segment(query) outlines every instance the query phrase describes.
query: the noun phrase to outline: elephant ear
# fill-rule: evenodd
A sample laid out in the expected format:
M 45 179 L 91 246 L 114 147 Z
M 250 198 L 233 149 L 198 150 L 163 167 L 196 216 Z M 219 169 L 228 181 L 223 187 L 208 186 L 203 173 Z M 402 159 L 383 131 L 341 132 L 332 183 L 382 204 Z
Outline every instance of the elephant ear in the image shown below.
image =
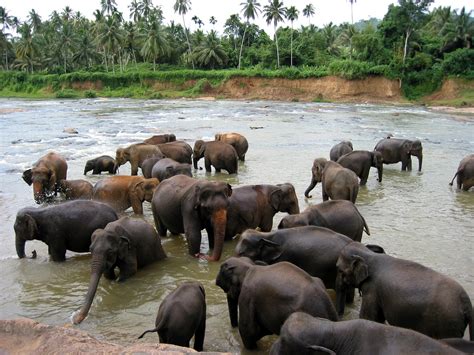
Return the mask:
M 353 258 L 351 265 L 352 271 L 354 276 L 355 282 L 356 285 L 360 285 L 364 280 L 368 278 L 369 275 L 368 266 L 363 258 L 357 255 L 354 255 Z
M 412 143 L 411 141 L 407 141 L 404 143 L 403 144 L 402 148 L 405 154 L 409 154 L 412 148 Z
M 259 240 L 259 244 L 260 254 L 262 260 L 267 263 L 269 262 L 271 263 L 275 261 L 281 256 L 282 252 L 280 244 L 277 243 L 264 238 L 263 238 Z
M 226 190 L 227 197 L 231 197 L 233 190 L 232 191 L 232 186 L 229 184 L 227 184 L 227 192 Z
M 123 235 L 120 235 L 119 237 L 118 256 L 119 259 L 124 260 L 126 259 L 129 253 L 129 251 L 131 248 L 131 244 L 129 238 Z
M 24 171 L 22 175 L 22 179 L 29 185 L 31 186 L 32 182 L 32 169 L 28 169 Z
M 194 192 L 193 198 L 194 200 L 193 205 L 193 209 L 195 210 L 199 209 L 201 201 L 200 197 L 201 191 L 201 190 L 200 186 L 196 186 Z
M 283 192 L 281 188 L 278 188 L 270 194 L 269 201 L 270 204 L 275 211 L 279 211 L 280 206 L 282 198 L 283 198 Z
M 135 193 L 139 200 L 143 202 L 145 197 L 144 182 L 145 181 L 140 181 L 134 185 L 133 189 L 133 193 Z
M 26 213 L 23 217 L 23 223 L 25 224 L 26 228 L 28 234 L 27 239 L 30 240 L 34 239 L 37 234 L 38 236 L 38 228 L 37 224 L 35 220 L 31 215 L 27 214 Z
M 203 143 L 199 148 L 199 153 L 198 151 L 199 157 L 202 157 L 204 154 L 206 149 L 206 145 Z
M 384 249 L 381 246 L 373 244 L 365 244 L 366 248 L 367 248 L 373 252 L 380 254 L 386 254 Z
M 312 355 L 321 355 L 325 354 L 336 355 L 336 353 L 330 349 L 321 346 L 315 345 L 310 345 L 305 348 L 312 351 L 309 353 Z

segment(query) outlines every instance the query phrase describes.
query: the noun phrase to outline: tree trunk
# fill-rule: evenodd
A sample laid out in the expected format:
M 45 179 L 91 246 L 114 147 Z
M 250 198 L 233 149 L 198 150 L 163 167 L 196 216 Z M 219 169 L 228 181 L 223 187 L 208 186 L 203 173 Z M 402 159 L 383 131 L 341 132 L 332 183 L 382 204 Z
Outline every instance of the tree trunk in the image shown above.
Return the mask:
M 187 30 L 185 23 L 184 14 L 182 16 L 183 20 L 183 24 L 185 32 L 187 42 L 188 46 L 188 50 L 189 56 L 191 60 L 193 70 L 194 69 L 195 69 L 194 63 L 191 52 L 192 54 L 191 46 L 188 35 Z
M 293 67 L 293 20 L 291 23 L 291 29 L 290 46 L 290 66 Z
M 243 47 L 244 42 L 247 28 L 248 24 L 249 23 L 247 23 L 244 29 L 244 32 L 242 40 L 240 49 L 238 65 L 238 69 L 242 68 L 241 67 L 241 59 Z
M 280 64 L 279 49 L 278 43 L 277 30 L 276 26 L 274 27 L 275 29 L 275 38 L 277 54 L 277 68 L 280 68 Z
M 404 65 L 405 63 L 407 52 L 409 38 L 411 34 L 411 30 L 407 28 L 405 42 L 404 46 L 403 63 Z

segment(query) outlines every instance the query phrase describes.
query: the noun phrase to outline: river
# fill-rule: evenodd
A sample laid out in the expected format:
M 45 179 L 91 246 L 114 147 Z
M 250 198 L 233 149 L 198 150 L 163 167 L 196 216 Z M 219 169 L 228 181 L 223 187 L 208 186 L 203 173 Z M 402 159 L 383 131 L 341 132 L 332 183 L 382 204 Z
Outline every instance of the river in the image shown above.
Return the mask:
M 322 201 L 320 183 L 312 193 L 313 198 L 305 200 L 303 192 L 310 183 L 312 160 L 317 157 L 329 157 L 330 147 L 342 140 L 352 140 L 355 149 L 372 150 L 376 143 L 388 134 L 421 140 L 424 148 L 423 171 L 417 173 L 418 160 L 413 158 L 414 172 L 400 172 L 401 164 L 385 166 L 383 183 L 376 182 L 376 170 L 372 168 L 367 185 L 360 189 L 357 205 L 370 226 L 371 236 L 363 235 L 363 242 L 381 245 L 391 255 L 419 262 L 456 279 L 474 299 L 474 191 L 461 192 L 448 185 L 461 159 L 474 151 L 474 117 L 435 112 L 421 107 L 314 103 L 291 103 L 260 101 L 137 100 L 123 99 L 47 100 L 43 101 L 0 99 L 0 217 L 0 319 L 26 317 L 53 325 L 70 324 L 70 315 L 80 307 L 88 286 L 90 271 L 90 255 L 68 253 L 66 263 L 49 262 L 46 245 L 36 241 L 26 243 L 27 256 L 34 248 L 39 252 L 36 259 L 18 259 L 15 250 L 13 224 L 18 209 L 34 205 L 32 189 L 21 180 L 21 172 L 52 149 L 68 159 L 68 179 L 81 179 L 86 160 L 104 154 L 115 156 L 116 148 L 139 142 L 151 135 L 170 132 L 192 145 L 196 139 L 212 139 L 216 132 L 234 131 L 245 135 L 250 143 L 245 163 L 240 163 L 238 175 L 207 173 L 203 170 L 193 172 L 197 178 L 226 181 L 233 186 L 251 184 L 292 182 L 295 186 L 301 209 Z M 229 351 L 245 353 L 237 330 L 230 327 L 225 294 L 214 284 L 220 263 L 211 263 L 188 256 L 184 237 L 163 239 L 163 245 L 169 257 L 142 270 L 121 285 L 102 278 L 88 318 L 77 327 L 102 339 L 123 344 L 133 343 L 143 330 L 152 328 L 160 301 L 183 280 L 200 280 L 205 285 L 207 300 L 207 325 L 204 349 L 208 351 Z M 223 259 L 232 255 L 236 241 L 225 243 Z M 275 337 L 266 337 L 259 343 L 260 351 L 268 349 Z M 153 224 L 150 204 L 145 202 L 144 219 Z M 360 300 L 358 298 L 346 317 L 355 317 Z M 62 133 L 65 127 L 77 128 L 78 134 Z M 107 176 L 88 176 L 84 177 L 92 183 Z M 129 163 L 120 169 L 120 174 L 130 175 Z M 158 341 L 157 335 L 150 334 L 143 341 Z M 283 215 L 276 214 L 274 222 L 274 229 Z M 207 247 L 207 238 L 203 238 L 203 252 Z

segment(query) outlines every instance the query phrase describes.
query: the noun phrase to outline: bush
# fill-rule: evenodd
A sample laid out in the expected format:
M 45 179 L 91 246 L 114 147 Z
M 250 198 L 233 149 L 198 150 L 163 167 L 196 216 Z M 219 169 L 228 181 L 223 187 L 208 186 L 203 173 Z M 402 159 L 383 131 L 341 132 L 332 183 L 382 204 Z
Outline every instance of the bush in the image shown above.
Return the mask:
M 355 79 L 359 79 L 367 77 L 370 73 L 370 67 L 368 62 L 362 62 L 354 60 L 335 60 L 329 64 L 328 70 L 330 74 L 339 76 L 349 80 Z
M 78 93 L 73 90 L 69 89 L 66 89 L 58 91 L 55 93 L 55 97 L 58 98 L 64 99 L 67 98 L 76 98 L 79 96 Z
M 444 59 L 442 63 L 442 68 L 446 75 L 457 75 L 470 78 L 474 77 L 474 49 L 462 48 L 464 49 L 458 49 L 450 53 L 446 53 L 444 56 Z
M 97 96 L 96 92 L 93 90 L 88 90 L 84 91 L 84 97 L 87 98 L 96 98 Z

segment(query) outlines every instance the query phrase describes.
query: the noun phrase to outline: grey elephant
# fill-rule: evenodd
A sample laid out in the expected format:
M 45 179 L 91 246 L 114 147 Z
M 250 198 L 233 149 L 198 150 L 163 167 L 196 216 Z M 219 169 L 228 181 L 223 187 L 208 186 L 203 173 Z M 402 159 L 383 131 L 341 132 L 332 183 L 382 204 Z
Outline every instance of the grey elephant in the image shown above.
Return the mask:
M 161 181 L 176 175 L 184 175 L 192 177 L 192 173 L 191 164 L 185 163 L 179 163 L 171 158 L 165 158 L 155 163 L 152 169 L 151 176 Z
M 376 254 L 358 242 L 352 242 L 342 249 L 337 262 L 339 285 L 358 287 L 362 295 L 362 303 L 360 311 L 360 318 L 382 323 L 386 321 L 392 325 L 412 329 L 436 339 L 447 338 L 462 338 L 467 325 L 469 324 L 471 341 L 473 337 L 473 310 L 469 296 L 463 288 L 456 281 L 429 268 L 414 262 L 397 258 L 384 254 Z
M 285 216 L 280 222 L 278 226 L 279 229 L 291 228 L 301 226 L 306 226 L 310 225 L 324 227 L 328 228 L 336 232 L 347 236 L 352 240 L 360 242 L 364 231 L 370 236 L 369 228 L 364 218 L 360 213 L 356 206 L 352 202 L 345 200 L 331 200 L 307 207 L 302 213 Z
M 53 261 L 65 261 L 66 250 L 80 253 L 89 252 L 89 248 L 91 244 L 91 236 L 96 229 L 103 228 L 110 222 L 117 220 L 117 215 L 113 209 L 107 205 L 98 202 L 83 200 L 74 200 L 59 204 L 45 207 L 33 208 L 23 208 L 17 214 L 14 225 L 16 250 L 19 258 L 25 258 L 25 242 L 31 240 L 39 240 L 48 245 L 48 251 Z M 32 254 L 36 255 L 36 251 Z
M 139 143 L 137 144 L 133 144 L 125 148 L 118 148 L 116 151 L 116 157 L 115 159 L 117 168 L 122 165 L 129 161 L 131 165 L 131 175 L 137 175 L 138 171 L 138 168 L 141 168 L 143 163 L 147 158 L 154 157 L 158 157 L 163 158 L 165 157 L 161 151 L 158 146 L 144 143 Z
M 226 228 L 226 240 L 229 240 L 249 228 L 259 228 L 266 233 L 272 229 L 274 215 L 278 212 L 285 212 L 291 214 L 299 213 L 299 205 L 293 184 L 288 183 L 273 185 L 251 185 L 235 188 L 229 200 L 228 216 Z
M 348 200 L 355 203 L 356 201 L 359 189 L 359 181 L 357 175 L 351 170 L 343 167 L 339 164 L 335 162 L 326 160 L 325 158 L 319 158 L 314 160 L 312 170 L 312 180 L 305 192 L 305 197 L 310 198 L 309 192 L 315 187 L 318 182 L 322 182 L 322 195 L 323 201 L 327 201 L 330 197 L 333 200 Z
M 205 168 L 207 172 L 211 172 L 211 166 L 214 166 L 216 172 L 220 172 L 223 168 L 225 170 L 230 174 L 234 174 L 238 172 L 238 155 L 234 148 L 230 144 L 218 141 L 213 141 L 205 142 L 202 140 L 197 140 L 195 143 L 193 153 L 193 165 L 196 170 L 198 167 L 197 163 L 203 156 L 205 160 Z
M 152 176 L 152 172 L 153 166 L 160 160 L 165 158 L 159 157 L 151 157 L 146 159 L 145 159 L 143 163 L 141 165 L 142 173 L 145 178 L 151 178 Z
M 169 158 L 181 163 L 191 164 L 192 162 L 191 157 L 193 153 L 192 147 L 187 143 L 183 141 L 175 141 L 157 145 L 165 157 Z
M 101 174 L 101 172 L 106 171 L 110 174 L 115 174 L 118 168 L 116 165 L 115 159 L 107 155 L 103 155 L 96 158 L 87 161 L 84 170 L 84 175 L 87 175 L 88 172 L 92 170 L 92 174 Z
M 60 190 L 64 195 L 67 200 L 79 199 L 83 199 L 90 200 L 92 197 L 93 185 L 86 180 L 79 179 L 77 180 L 60 180 Z
M 244 346 L 248 349 L 253 349 L 257 347 L 257 341 L 265 335 L 280 333 L 280 329 L 287 317 L 293 312 L 302 311 L 312 315 L 329 319 L 336 321 L 338 319 L 335 309 L 322 281 L 318 278 L 312 277 L 300 268 L 288 262 L 282 262 L 267 266 L 253 264 L 250 259 L 231 257 L 222 264 L 216 279 L 216 285 L 222 288 L 227 295 L 228 307 L 232 326 L 238 326 Z
M 402 161 L 401 171 L 406 171 L 404 170 L 412 171 L 412 165 L 411 156 L 415 156 L 418 158 L 419 166 L 418 171 L 421 171 L 423 159 L 423 148 L 420 140 L 412 140 L 387 137 L 387 138 L 380 140 L 376 145 L 374 149 L 382 154 L 384 164 L 394 164 Z
M 206 323 L 206 308 L 205 291 L 203 285 L 196 281 L 181 283 L 177 288 L 167 295 L 160 305 L 155 323 L 155 328 L 144 332 L 139 338 L 150 332 L 157 332 L 161 343 L 172 344 L 184 347 L 189 347 L 190 341 L 194 334 L 194 349 L 197 351 L 202 351 L 204 342 Z
M 462 190 L 467 191 L 474 185 L 474 154 L 470 154 L 461 160 L 456 173 L 450 183 L 451 187 L 455 178 L 457 178 L 456 183 L 457 181 L 457 188 Z
M 91 267 L 91 276 L 89 286 L 84 303 L 80 310 L 73 315 L 73 324 L 80 324 L 87 316 L 91 307 L 102 273 L 109 280 L 123 281 L 135 274 L 139 268 L 142 268 L 156 261 L 166 258 L 166 255 L 162 247 L 160 238 L 153 227 L 145 221 L 128 217 L 123 217 L 118 220 L 108 224 L 102 229 L 95 230 L 92 236 L 92 242 L 90 248 L 92 254 Z M 115 268 L 119 268 L 118 278 L 115 273 Z
M 353 151 L 353 147 L 352 142 L 348 141 L 341 141 L 341 142 L 333 146 L 330 151 L 330 160 L 336 162 L 342 156 Z
M 219 133 L 215 134 L 215 140 L 224 142 L 229 144 L 233 146 L 238 154 L 239 160 L 245 161 L 245 156 L 249 146 L 246 137 L 238 133 L 231 132 L 229 133 Z
M 337 160 L 338 164 L 353 171 L 360 179 L 360 185 L 366 185 L 369 173 L 371 167 L 376 167 L 378 174 L 378 181 L 382 183 L 383 167 L 383 160 L 382 153 L 377 151 L 373 151 L 357 150 L 358 151 L 353 151 L 342 156 Z
M 321 318 L 317 318 L 302 312 L 295 312 L 287 319 L 282 327 L 279 339 L 271 346 L 270 355 L 301 354 L 299 355 L 314 354 L 415 354 L 421 353 L 432 354 L 463 354 L 451 347 L 427 336 L 411 330 L 378 323 L 362 319 L 357 319 L 335 322 Z

